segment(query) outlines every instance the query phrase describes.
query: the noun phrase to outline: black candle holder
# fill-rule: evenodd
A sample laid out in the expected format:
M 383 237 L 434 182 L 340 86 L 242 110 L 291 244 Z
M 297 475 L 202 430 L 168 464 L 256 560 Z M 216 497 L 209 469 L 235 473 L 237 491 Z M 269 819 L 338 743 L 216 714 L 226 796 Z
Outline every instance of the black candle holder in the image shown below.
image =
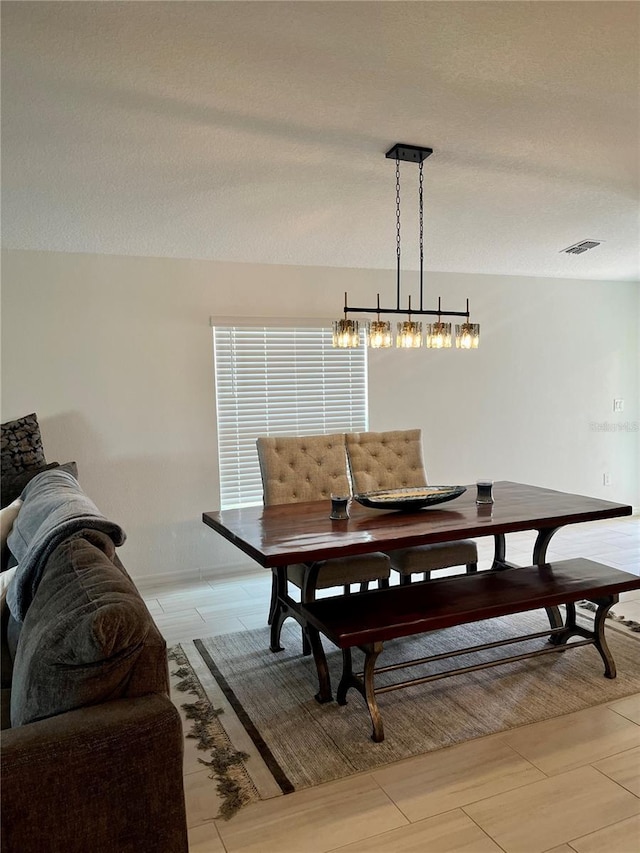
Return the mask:
M 349 501 L 349 497 L 335 495 L 331 495 L 331 511 L 329 518 L 333 520 L 345 520 L 349 518 L 349 511 L 348 507 Z
M 493 481 L 487 480 L 479 480 L 477 483 L 477 490 L 476 505 L 482 505 L 493 504 L 494 500 L 492 494 Z

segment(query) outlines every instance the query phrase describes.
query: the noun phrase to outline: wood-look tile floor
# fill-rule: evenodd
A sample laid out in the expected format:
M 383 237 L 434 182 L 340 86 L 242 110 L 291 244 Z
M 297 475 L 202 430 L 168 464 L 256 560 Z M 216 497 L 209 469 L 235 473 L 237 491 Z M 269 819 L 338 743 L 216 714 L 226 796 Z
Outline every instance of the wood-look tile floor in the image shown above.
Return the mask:
M 214 820 L 217 807 L 215 785 L 189 748 L 185 752 L 185 784 L 191 853 L 401 853 L 638 853 L 640 849 L 640 698 L 639 694 L 615 702 L 422 755 L 371 772 L 247 806 L 230 821 Z M 270 594 L 270 572 L 258 569 L 241 576 L 216 580 L 213 573 L 205 580 L 140 589 L 167 643 L 264 626 Z M 552 539 L 548 560 L 581 555 L 640 575 L 640 517 L 565 527 Z M 508 535 L 508 559 L 529 564 L 535 534 L 519 533 Z M 640 622 L 640 590 L 623 595 L 615 611 Z M 490 564 L 493 540 L 478 540 L 481 570 Z

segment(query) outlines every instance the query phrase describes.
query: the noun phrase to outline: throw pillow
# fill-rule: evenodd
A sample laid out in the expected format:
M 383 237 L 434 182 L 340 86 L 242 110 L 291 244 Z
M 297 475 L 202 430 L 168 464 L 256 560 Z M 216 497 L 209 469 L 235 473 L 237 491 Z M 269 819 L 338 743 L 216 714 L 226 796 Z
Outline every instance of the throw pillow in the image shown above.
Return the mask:
M 11 504 L 0 510 L 0 570 L 3 574 L 8 567 L 9 552 L 7 546 L 7 538 L 13 526 L 15 520 L 22 505 L 21 499 L 16 499 Z M 6 583 L 1 586 L 4 589 Z
M 69 538 L 59 545 L 48 560 L 38 591 L 26 615 L 20 634 L 14 663 L 11 702 L 11 723 L 14 727 L 75 709 L 127 696 L 142 695 L 153 691 L 153 685 L 162 684 L 167 663 L 164 643 L 133 583 L 124 570 L 114 563 L 115 551 L 111 538 L 101 533 L 87 530 Z
M 0 486 L 1 500 L 0 506 L 5 507 L 15 499 L 21 495 L 25 487 L 35 476 L 45 471 L 57 468 L 69 472 L 76 480 L 78 477 L 77 465 L 74 461 L 60 465 L 57 461 L 43 466 L 28 469 L 24 471 L 12 474 L 2 478 L 2 482 Z
M 0 425 L 0 471 L 3 477 L 8 474 L 20 472 L 30 468 L 41 467 L 46 464 L 38 420 L 35 412 L 13 421 L 6 422 Z
M 23 490 L 33 477 L 42 472 L 54 468 L 59 467 L 59 463 L 55 462 L 45 465 L 30 468 L 17 472 L 3 473 L 0 488 L 1 506 L 4 508 L 14 500 L 21 495 Z

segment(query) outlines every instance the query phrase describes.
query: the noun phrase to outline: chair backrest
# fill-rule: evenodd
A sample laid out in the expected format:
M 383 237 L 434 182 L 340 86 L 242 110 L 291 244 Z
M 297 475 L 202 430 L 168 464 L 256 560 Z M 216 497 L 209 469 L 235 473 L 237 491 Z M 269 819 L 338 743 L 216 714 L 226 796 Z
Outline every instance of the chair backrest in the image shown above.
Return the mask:
M 387 489 L 419 487 L 428 485 L 423 461 L 421 431 L 420 429 L 394 431 L 353 433 L 346 434 L 346 447 L 353 488 L 356 493 L 360 493 Z
M 261 437 L 257 439 L 257 448 L 263 485 L 264 505 L 268 505 L 329 499 L 332 494 L 346 496 L 352 494 L 348 476 L 344 434 L 328 434 L 297 437 Z

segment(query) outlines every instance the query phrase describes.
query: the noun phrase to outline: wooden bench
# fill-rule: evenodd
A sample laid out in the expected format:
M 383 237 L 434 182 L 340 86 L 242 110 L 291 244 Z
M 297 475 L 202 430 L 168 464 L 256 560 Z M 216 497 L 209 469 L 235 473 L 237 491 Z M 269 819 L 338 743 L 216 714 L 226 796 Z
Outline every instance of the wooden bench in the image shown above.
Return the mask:
M 323 599 L 302 605 L 319 678 L 318 702 L 332 700 L 328 668 L 319 634 L 323 634 L 343 651 L 343 671 L 337 694 L 337 703 L 345 705 L 348 690 L 353 687 L 363 695 L 368 706 L 373 726 L 372 740 L 380 743 L 384 738 L 383 725 L 375 694 L 523 659 L 593 644 L 604 662 L 605 677 L 616 678 L 615 664 L 604 636 L 605 617 L 621 592 L 640 588 L 640 577 L 582 558 L 576 558 L 537 566 L 519 567 L 446 578 L 408 586 L 396 586 L 352 596 Z M 546 607 L 552 626 L 543 632 L 475 646 L 442 655 L 435 655 L 375 669 L 384 641 Z M 375 690 L 374 673 L 424 664 L 467 653 L 537 638 L 546 636 L 551 642 L 538 650 L 395 683 Z M 576 624 L 575 602 L 585 599 L 597 605 L 592 631 Z M 353 673 L 351 650 L 357 646 L 365 653 L 364 672 Z M 557 606 L 566 604 L 566 617 L 563 624 Z M 573 636 L 582 637 L 580 641 L 566 642 Z

